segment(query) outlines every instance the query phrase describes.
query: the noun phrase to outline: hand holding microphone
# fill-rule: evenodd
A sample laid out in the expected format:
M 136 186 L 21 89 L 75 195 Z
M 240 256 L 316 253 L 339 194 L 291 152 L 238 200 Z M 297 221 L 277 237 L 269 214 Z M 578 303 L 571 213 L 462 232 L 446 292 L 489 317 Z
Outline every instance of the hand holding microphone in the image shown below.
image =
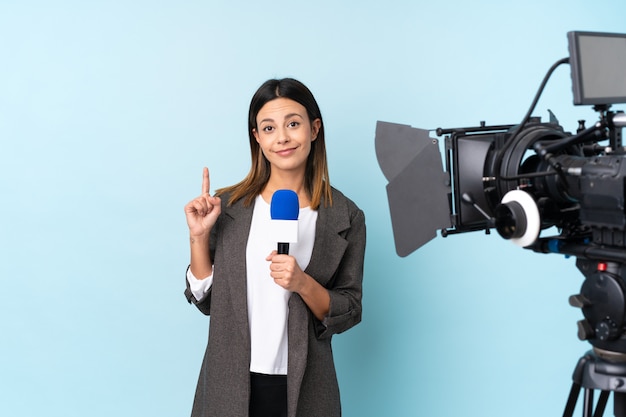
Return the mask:
M 272 240 L 278 241 L 277 252 L 280 254 L 289 254 L 289 243 L 296 243 L 298 239 L 298 228 L 299 202 L 297 194 L 291 190 L 282 189 L 274 192 L 270 206 Z
M 306 279 L 305 275 L 297 263 L 295 258 L 289 255 L 289 243 L 297 243 L 298 239 L 298 226 L 299 202 L 297 194 L 291 190 L 276 190 L 273 195 L 270 206 L 271 224 L 271 239 L 277 242 L 277 250 L 272 252 L 265 260 L 271 261 L 270 268 L 270 274 L 277 284 L 290 291 L 298 292 Z

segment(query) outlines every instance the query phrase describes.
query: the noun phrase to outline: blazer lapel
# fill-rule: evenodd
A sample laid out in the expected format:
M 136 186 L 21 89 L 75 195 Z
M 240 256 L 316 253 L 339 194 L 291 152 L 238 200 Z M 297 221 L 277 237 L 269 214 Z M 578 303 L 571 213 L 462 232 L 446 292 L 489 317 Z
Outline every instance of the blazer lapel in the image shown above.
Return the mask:
M 343 199 L 336 198 L 334 202 L 332 210 L 325 208 L 321 205 L 318 212 L 314 245 L 310 263 L 305 272 L 312 276 L 321 284 L 326 288 L 329 284 L 334 274 L 338 269 L 348 244 L 346 240 L 341 236 L 341 232 L 347 230 L 350 226 L 348 211 Z
M 231 206 L 226 208 L 222 215 L 226 215 L 229 220 L 229 224 L 224 227 L 223 240 L 223 245 L 224 251 L 223 258 L 228 265 L 227 270 L 233 271 L 232 276 L 227 277 L 235 316 L 238 326 L 244 335 L 244 339 L 249 342 L 249 331 L 247 299 L 246 247 L 251 224 L 254 203 L 249 207 L 244 207 L 241 200 Z

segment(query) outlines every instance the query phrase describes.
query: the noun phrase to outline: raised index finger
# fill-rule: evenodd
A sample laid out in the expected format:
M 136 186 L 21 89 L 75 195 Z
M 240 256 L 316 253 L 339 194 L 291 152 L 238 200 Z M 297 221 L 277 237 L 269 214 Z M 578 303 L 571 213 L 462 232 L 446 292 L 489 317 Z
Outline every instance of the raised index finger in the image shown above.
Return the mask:
M 203 172 L 202 190 L 202 194 L 209 194 L 210 186 L 209 172 L 207 167 L 204 167 Z

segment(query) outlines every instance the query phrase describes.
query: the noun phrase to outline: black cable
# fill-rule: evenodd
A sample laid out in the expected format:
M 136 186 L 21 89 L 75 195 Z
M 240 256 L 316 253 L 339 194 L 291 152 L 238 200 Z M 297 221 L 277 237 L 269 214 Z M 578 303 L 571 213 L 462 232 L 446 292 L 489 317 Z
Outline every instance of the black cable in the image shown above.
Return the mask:
M 569 63 L 569 58 L 562 58 L 553 64 L 548 71 L 544 77 L 540 86 L 528 111 L 515 131 L 511 139 L 507 141 L 500 155 L 504 155 L 508 150 L 515 142 L 519 134 L 523 129 L 530 119 L 530 118 L 549 79 L 558 66 L 562 64 Z M 501 176 L 502 174 L 501 169 L 502 163 L 501 158 L 498 162 L 498 171 Z

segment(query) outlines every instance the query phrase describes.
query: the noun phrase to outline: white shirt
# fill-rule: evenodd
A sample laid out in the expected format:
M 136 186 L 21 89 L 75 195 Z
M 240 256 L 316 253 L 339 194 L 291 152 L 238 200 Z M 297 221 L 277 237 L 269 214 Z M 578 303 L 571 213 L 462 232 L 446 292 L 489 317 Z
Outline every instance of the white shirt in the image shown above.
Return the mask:
M 269 262 L 264 259 L 277 247 L 277 242 L 270 240 L 269 229 L 271 225 L 270 206 L 261 196 L 257 196 L 255 203 L 246 251 L 247 273 L 247 302 L 251 344 L 251 356 L 250 371 L 267 374 L 287 374 L 288 337 L 287 332 L 288 302 L 291 293 L 276 284 L 270 275 Z M 289 254 L 294 257 L 302 270 L 306 269 L 311 257 L 314 241 L 317 212 L 307 207 L 300 209 L 298 220 L 298 243 L 290 243 Z M 213 275 L 203 280 L 198 280 L 188 271 L 187 278 L 194 296 L 199 301 L 212 285 Z

